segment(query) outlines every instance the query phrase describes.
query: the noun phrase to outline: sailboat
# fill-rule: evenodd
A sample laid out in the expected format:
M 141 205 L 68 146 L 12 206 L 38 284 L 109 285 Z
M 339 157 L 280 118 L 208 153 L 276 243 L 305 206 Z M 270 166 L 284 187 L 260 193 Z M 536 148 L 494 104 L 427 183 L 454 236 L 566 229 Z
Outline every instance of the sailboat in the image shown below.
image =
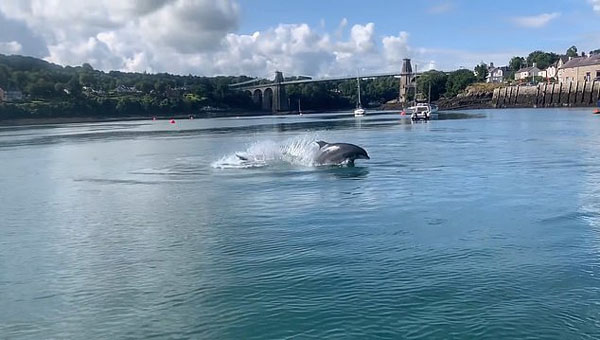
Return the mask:
M 358 100 L 356 109 L 354 111 L 354 115 L 357 116 L 363 116 L 366 114 L 366 110 L 362 108 L 361 99 L 361 94 L 360 79 L 361 78 L 357 77 L 358 96 Z

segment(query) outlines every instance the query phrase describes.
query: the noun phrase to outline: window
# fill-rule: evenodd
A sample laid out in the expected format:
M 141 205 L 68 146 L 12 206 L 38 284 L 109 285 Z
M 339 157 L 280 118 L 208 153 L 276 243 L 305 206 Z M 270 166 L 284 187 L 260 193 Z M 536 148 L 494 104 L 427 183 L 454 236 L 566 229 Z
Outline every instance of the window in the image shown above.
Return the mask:
M 588 81 L 592 80 L 591 79 L 591 72 L 587 72 L 585 76 L 585 80 Z

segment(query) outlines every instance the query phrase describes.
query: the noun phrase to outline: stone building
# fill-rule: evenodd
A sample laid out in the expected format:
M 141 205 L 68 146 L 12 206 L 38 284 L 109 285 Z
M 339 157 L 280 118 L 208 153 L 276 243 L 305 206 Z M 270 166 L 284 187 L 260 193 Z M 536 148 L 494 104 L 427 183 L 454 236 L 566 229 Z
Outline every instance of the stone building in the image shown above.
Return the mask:
M 566 62 L 558 71 L 558 77 L 560 83 L 573 82 L 600 81 L 600 54 L 595 54 L 585 57 L 573 58 Z

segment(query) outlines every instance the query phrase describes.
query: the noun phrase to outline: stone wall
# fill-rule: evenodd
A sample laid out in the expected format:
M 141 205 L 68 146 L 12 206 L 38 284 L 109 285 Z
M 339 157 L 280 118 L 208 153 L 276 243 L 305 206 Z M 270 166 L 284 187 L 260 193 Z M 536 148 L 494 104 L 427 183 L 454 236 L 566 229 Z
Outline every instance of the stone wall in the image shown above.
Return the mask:
M 508 107 L 558 107 L 581 106 L 595 106 L 600 98 L 600 81 L 592 81 L 588 82 L 576 82 L 549 84 L 539 84 L 536 86 L 508 86 L 495 89 L 492 96 L 492 105 L 497 108 Z

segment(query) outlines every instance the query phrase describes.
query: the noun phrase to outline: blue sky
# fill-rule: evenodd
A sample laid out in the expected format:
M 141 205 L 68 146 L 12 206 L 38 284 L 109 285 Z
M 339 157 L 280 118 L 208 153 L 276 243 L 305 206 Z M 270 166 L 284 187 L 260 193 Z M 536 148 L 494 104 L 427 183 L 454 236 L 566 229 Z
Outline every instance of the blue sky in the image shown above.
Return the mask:
M 99 69 L 205 75 L 246 75 L 270 77 L 276 69 L 288 74 L 322 76 L 397 70 L 403 57 L 411 58 L 422 69 L 450 70 L 462 67 L 471 68 L 482 61 L 503 65 L 514 55 L 525 56 L 534 49 L 562 53 L 573 44 L 585 52 L 600 48 L 600 0 L 506 0 L 502 1 L 450 0 L 393 1 L 321 0 L 99 0 L 92 2 L 77 0 L 1 0 L 0 5 L 0 53 L 33 55 L 63 65 L 79 65 L 86 62 Z
M 574 44 L 587 50 L 600 48 L 600 13 L 595 13 L 591 3 L 585 0 L 522 0 L 484 1 L 468 0 L 436 1 L 426 0 L 416 1 L 352 0 L 288 1 L 266 0 L 241 0 L 243 14 L 239 31 L 245 33 L 264 30 L 282 23 L 293 24 L 306 22 L 309 26 L 329 31 L 335 30 L 343 18 L 347 19 L 350 25 L 374 22 L 379 35 L 392 35 L 402 31 L 409 31 L 413 45 L 447 49 L 464 49 L 486 51 L 519 50 L 528 51 L 536 49 L 551 50 L 559 52 Z M 544 13 L 559 13 L 558 17 L 549 21 L 547 25 L 538 28 L 520 26 L 514 19 L 519 17 L 540 15 Z M 598 36 L 593 42 L 590 38 L 594 35 Z

